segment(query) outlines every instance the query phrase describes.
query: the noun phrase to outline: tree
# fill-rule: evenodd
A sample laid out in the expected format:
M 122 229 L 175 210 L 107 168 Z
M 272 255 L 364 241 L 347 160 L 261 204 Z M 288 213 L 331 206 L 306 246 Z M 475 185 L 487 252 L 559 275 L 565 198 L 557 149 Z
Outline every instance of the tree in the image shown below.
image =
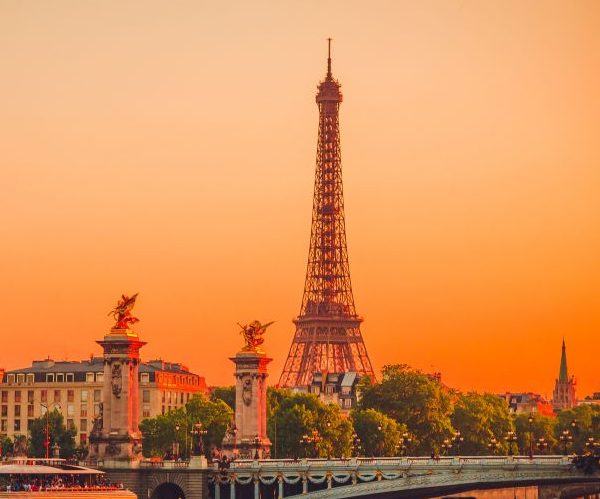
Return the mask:
M 459 394 L 455 400 L 454 411 L 451 418 L 452 424 L 456 431 L 460 433 L 461 442 L 454 439 L 453 445 L 456 453 L 460 452 L 465 455 L 484 455 L 490 453 L 489 445 L 493 438 L 499 443 L 498 452 L 503 453 L 508 449 L 504 438 L 508 432 L 514 429 L 507 402 L 503 399 L 493 394 L 481 394 L 474 392 L 464 394 Z M 460 449 L 455 448 L 460 444 Z
M 223 387 L 216 387 L 212 389 L 210 396 L 210 400 L 214 402 L 221 400 L 227 404 L 232 410 L 235 410 L 235 399 L 236 393 L 235 386 L 225 386 Z
M 60 458 L 69 458 L 73 457 L 76 445 L 75 442 L 76 429 L 73 427 L 67 428 L 64 423 L 63 415 L 56 409 L 32 421 L 30 431 L 30 441 L 29 452 L 34 457 L 46 457 L 46 425 L 48 421 L 49 437 L 49 455 L 52 456 L 52 452 L 56 444 L 60 447 Z
M 12 455 L 13 451 L 13 441 L 7 436 L 0 436 L 0 458 L 2 458 L 6 456 Z
M 557 423 L 555 427 L 555 435 L 558 440 L 562 432 L 568 431 L 572 438 L 572 444 L 567 445 L 567 451 L 572 452 L 581 453 L 585 451 L 586 443 L 590 437 L 600 442 L 600 407 L 595 405 L 585 404 L 570 409 L 560 411 L 557 415 Z M 564 448 L 563 444 L 559 441 L 559 447 L 556 451 L 563 452 Z
M 450 418 L 452 411 L 452 400 L 448 389 L 441 384 L 438 380 L 406 365 L 388 365 L 383 368 L 381 381 L 374 383 L 365 376 L 359 386 L 361 397 L 359 409 L 375 409 L 407 426 L 408 430 L 415 438 L 414 449 L 420 453 L 429 453 L 433 451 L 439 451 L 442 441 L 446 438 L 451 436 L 453 430 Z
M 323 404 L 315 394 L 301 393 L 292 393 L 286 390 L 275 390 L 270 393 L 270 404 L 271 416 L 268 422 L 268 433 L 273 445 L 271 453 L 279 458 L 290 457 L 329 457 L 345 455 L 350 455 L 351 450 L 353 429 L 350 421 L 343 418 L 338 405 L 332 404 Z
M 140 430 L 143 436 L 143 452 L 146 457 L 156 456 L 160 457 L 169 456 L 173 453 L 174 443 L 178 444 L 180 457 L 189 457 L 193 441 L 197 436 L 192 433 L 195 424 L 200 423 L 207 434 L 202 436 L 203 448 L 204 452 L 208 452 L 212 448 L 219 448 L 227 428 L 231 422 L 233 413 L 232 409 L 222 399 L 209 400 L 201 395 L 195 395 L 184 407 L 153 418 L 144 419 L 140 424 Z
M 400 448 L 400 442 L 402 435 L 406 430 L 406 426 L 398 423 L 393 419 L 380 412 L 373 409 L 352 411 L 351 418 L 356 434 L 360 439 L 362 450 L 359 454 L 363 454 L 367 456 L 394 456 L 399 454 Z
M 531 446 L 532 454 L 539 454 L 543 452 L 558 452 L 558 441 L 556 437 L 556 426 L 558 422 L 557 418 L 535 414 L 531 415 L 533 419 L 531 423 L 529 423 L 530 414 L 519 414 L 514 417 L 515 430 L 517 434 L 517 442 L 522 454 L 528 454 Z M 541 448 L 537 445 L 540 439 L 547 443 L 547 447 Z M 533 438 L 530 443 L 530 436 Z

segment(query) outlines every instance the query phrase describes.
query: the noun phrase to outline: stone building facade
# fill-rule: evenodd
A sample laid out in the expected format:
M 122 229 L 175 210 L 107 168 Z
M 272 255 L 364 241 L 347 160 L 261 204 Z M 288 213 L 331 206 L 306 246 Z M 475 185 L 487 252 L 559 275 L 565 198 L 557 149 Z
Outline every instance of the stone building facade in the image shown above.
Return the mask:
M 58 409 L 63 415 L 67 425 L 77 429 L 76 443 L 87 444 L 94 420 L 99 415 L 104 377 L 104 365 L 102 357 L 92 357 L 88 360 L 78 361 L 56 361 L 49 359 L 34 361 L 30 367 L 0 373 L 0 435 L 12 437 L 19 435 L 27 435 L 32 420 L 43 415 L 49 410 Z M 208 390 L 204 378 L 191 372 L 183 364 L 167 362 L 160 360 L 153 360 L 148 362 L 141 362 L 139 370 L 139 409 L 140 419 L 153 417 L 183 406 L 196 393 L 206 394 Z

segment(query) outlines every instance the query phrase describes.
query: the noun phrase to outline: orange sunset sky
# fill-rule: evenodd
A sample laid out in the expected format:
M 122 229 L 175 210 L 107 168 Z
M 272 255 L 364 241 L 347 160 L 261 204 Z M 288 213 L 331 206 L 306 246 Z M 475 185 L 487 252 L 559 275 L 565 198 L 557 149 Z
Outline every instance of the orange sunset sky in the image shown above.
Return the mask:
M 326 37 L 333 37 L 333 72 L 342 84 L 341 126 L 348 243 L 354 292 L 367 348 L 377 370 L 387 363 L 407 363 L 427 371 L 441 371 L 446 384 L 465 390 L 532 390 L 549 396 L 558 373 L 561 339 L 566 338 L 570 373 L 577 375 L 579 397 L 600 389 L 597 366 L 600 317 L 600 3 L 596 1 L 275 1 L 269 2 L 4 0 L 0 4 L 0 299 L 0 366 L 9 369 L 29 365 L 33 358 L 80 359 L 101 351 L 95 343 L 111 328 L 108 313 L 121 293 L 139 292 L 136 329 L 146 342 L 142 357 L 179 361 L 205 376 L 209 385 L 233 383 L 231 357 L 241 345 L 236 322 L 276 320 L 264 345 L 272 358 L 270 382 L 277 381 L 294 332 L 291 320 L 299 311 L 308 249 L 317 130 L 316 86 L 326 70 Z

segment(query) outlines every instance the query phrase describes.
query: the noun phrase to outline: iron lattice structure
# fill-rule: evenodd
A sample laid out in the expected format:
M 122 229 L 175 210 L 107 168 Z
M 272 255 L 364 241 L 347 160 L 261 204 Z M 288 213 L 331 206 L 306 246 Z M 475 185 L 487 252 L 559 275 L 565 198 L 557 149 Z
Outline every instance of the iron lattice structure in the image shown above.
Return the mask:
M 296 331 L 279 383 L 280 387 L 304 387 L 311 384 L 315 372 L 330 372 L 334 373 L 353 372 L 374 378 L 374 372 L 364 344 L 360 329 L 362 319 L 356 312 L 350 278 L 345 229 L 339 123 L 339 106 L 342 101 L 341 86 L 331 75 L 331 40 L 329 40 L 328 70 L 325 79 L 319 84 L 316 99 L 319 109 L 319 126 L 310 245 L 305 284 L 300 314 L 294 321 Z

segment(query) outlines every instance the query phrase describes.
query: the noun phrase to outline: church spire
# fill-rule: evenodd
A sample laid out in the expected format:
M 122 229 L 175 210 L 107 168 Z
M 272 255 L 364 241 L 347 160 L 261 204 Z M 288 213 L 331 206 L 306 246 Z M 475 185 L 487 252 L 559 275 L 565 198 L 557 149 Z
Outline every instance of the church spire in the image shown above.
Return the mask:
M 567 367 L 566 350 L 564 338 L 563 337 L 561 360 L 559 374 L 559 382 L 564 382 L 564 383 L 568 382 L 568 372 Z

